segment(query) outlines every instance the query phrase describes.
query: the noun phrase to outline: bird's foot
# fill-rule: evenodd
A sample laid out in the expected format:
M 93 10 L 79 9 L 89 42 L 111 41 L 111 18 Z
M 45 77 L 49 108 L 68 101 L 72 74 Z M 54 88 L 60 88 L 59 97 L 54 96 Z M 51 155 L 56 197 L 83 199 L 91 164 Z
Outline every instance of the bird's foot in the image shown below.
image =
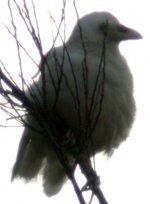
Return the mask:
M 90 178 L 82 188 L 81 190 L 82 192 L 85 191 L 92 190 L 98 187 L 99 187 L 100 183 L 100 177 L 99 176 L 95 176 L 91 178 Z

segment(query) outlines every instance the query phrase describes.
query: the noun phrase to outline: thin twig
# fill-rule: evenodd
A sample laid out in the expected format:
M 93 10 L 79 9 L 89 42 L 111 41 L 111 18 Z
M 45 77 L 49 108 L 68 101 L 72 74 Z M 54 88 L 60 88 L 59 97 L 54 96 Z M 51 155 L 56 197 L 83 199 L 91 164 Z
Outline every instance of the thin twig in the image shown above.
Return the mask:
M 35 5 L 33 0 L 30 2 L 32 2 L 32 6 L 34 14 L 34 18 L 36 23 L 37 34 L 39 41 L 40 44 L 42 44 L 41 38 L 40 35 L 40 30 L 37 16 Z
M 23 78 L 24 80 L 22 65 L 21 55 L 20 51 L 20 47 L 18 41 L 17 28 L 15 24 L 13 15 L 12 10 L 10 3 L 10 0 L 8 0 L 8 6 L 11 18 L 11 22 L 14 30 L 14 36 L 17 48 L 18 59 L 19 61 L 20 74 L 21 76 L 22 90 L 24 90 L 24 81 Z
M 25 93 L 23 92 L 17 87 L 12 83 L 10 79 L 9 80 L 0 68 L 0 77 L 3 81 L 12 91 L 13 96 L 17 98 L 18 100 L 22 99 L 21 102 L 23 102 L 24 106 L 26 107 L 26 106 L 30 108 L 32 108 L 31 104 L 25 95 Z
M 1 70 L 3 67 L 3 69 L 8 76 L 11 82 L 18 88 L 19 88 L 15 81 L 12 77 L 10 73 L 8 71 L 4 64 L 1 60 L 0 58 L 0 62 L 2 66 L 2 68 L 0 67 Z
M 85 108 L 85 123 L 84 125 L 85 127 L 83 140 L 88 138 L 88 132 L 90 123 L 89 110 L 88 104 L 89 100 L 89 95 L 88 78 L 88 73 L 87 56 L 87 52 L 85 44 L 83 35 L 82 30 L 82 28 L 79 21 L 79 15 L 78 10 L 76 5 L 76 1 L 74 0 L 73 3 L 77 17 L 78 21 L 78 28 L 79 28 L 81 44 L 83 49 L 84 56 L 82 64 L 82 73 L 84 86 Z
M 18 39 L 16 39 L 18 44 L 20 47 L 24 52 L 31 60 L 38 68 L 39 66 L 38 62 L 37 64 L 36 62 L 32 57 L 30 53 L 29 55 L 29 53 L 21 43 L 21 41 L 20 43 Z M 8 27 L 7 25 L 3 24 L 7 30 L 10 35 L 15 39 L 15 36 Z

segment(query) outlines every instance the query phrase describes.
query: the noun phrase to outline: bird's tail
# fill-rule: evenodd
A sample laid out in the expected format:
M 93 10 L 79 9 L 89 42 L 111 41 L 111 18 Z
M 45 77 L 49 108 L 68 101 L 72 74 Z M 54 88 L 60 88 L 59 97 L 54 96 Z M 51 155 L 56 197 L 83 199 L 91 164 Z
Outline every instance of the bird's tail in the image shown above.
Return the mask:
M 45 153 L 46 143 L 43 137 L 40 136 L 40 135 L 33 131 L 29 128 L 25 128 L 23 135 L 20 142 L 18 151 L 16 161 L 13 168 L 12 173 L 12 180 L 18 177 L 23 178 L 27 181 L 28 181 L 36 177 L 40 170 L 42 166 L 43 160 L 44 159 L 46 155 Z
M 18 152 L 17 157 L 12 173 L 12 180 L 17 177 L 26 179 L 25 180 L 25 181 L 29 181 L 34 178 L 40 173 L 42 173 L 43 179 L 43 183 L 44 191 L 47 196 L 51 196 L 57 194 L 61 189 L 67 177 L 65 171 L 53 149 L 50 145 L 46 139 L 30 129 L 31 128 L 25 128 L 23 135 L 21 139 Z M 68 163 L 73 166 L 74 160 L 73 162 L 72 158 L 68 157 L 67 153 L 66 152 L 67 162 Z
M 58 193 L 61 189 L 67 178 L 65 171 L 63 167 L 60 163 L 57 157 L 55 155 L 52 159 L 52 154 L 49 156 L 51 157 L 46 159 L 46 163 L 43 169 L 43 185 L 44 191 L 47 196 L 52 196 Z

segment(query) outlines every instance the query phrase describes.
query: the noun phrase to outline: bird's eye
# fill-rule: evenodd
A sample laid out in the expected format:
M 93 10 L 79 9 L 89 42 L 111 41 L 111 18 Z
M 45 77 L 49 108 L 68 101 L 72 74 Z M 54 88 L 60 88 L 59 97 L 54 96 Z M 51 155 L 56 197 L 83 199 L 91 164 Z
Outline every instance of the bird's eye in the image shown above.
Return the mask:
M 103 24 L 100 26 L 100 30 L 105 36 L 107 34 L 108 30 L 108 23 L 107 22 Z

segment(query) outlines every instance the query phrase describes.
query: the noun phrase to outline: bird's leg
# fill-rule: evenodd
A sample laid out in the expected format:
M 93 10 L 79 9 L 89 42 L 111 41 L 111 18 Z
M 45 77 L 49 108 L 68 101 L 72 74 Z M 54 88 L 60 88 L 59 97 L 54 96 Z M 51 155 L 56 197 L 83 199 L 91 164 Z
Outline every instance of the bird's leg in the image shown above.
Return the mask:
M 79 151 L 78 145 L 76 145 L 76 142 L 73 133 L 69 132 L 66 138 L 69 138 L 65 141 L 67 141 L 67 145 L 66 146 L 73 157 L 79 165 L 82 172 L 85 176 L 87 180 L 87 183 L 82 187 L 81 191 L 84 191 L 91 190 L 95 196 L 96 196 L 100 203 L 101 204 L 108 204 L 99 186 L 100 184 L 100 180 L 99 175 L 98 177 L 95 171 L 94 171 L 89 158 L 90 157 L 84 156 L 87 155 L 87 154 Z
M 78 159 L 78 161 L 80 168 L 82 172 L 85 176 L 87 179 L 87 183 L 82 187 L 82 191 L 92 190 L 94 188 L 100 185 L 100 180 L 99 175 L 98 177 L 96 173 L 93 169 L 91 163 L 91 161 L 87 158 L 80 156 Z
M 93 169 L 90 161 L 88 158 L 83 158 L 81 155 L 80 158 L 78 160 L 79 165 L 81 169 L 81 170 L 86 177 L 87 179 L 87 183 L 83 186 L 81 190 L 83 191 L 92 190 L 92 191 L 95 195 L 99 201 L 100 203 L 101 204 L 108 204 L 108 203 L 105 198 L 102 191 L 101 190 L 99 186 L 100 184 L 100 180 L 99 175 L 98 177 L 96 173 Z

